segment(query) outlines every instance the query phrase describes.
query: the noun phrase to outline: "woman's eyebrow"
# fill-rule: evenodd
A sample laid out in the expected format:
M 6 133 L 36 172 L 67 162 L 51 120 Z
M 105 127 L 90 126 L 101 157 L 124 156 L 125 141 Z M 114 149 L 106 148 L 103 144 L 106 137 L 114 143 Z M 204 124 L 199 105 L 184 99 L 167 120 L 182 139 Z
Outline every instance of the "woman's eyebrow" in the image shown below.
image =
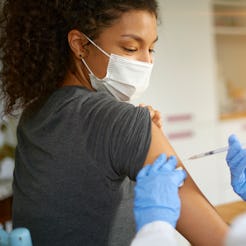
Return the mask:
M 121 35 L 121 37 L 126 37 L 131 38 L 139 42 L 144 42 L 144 39 L 137 35 L 133 34 L 123 34 L 125 35 Z M 158 35 L 153 41 L 152 43 L 154 43 L 158 41 Z

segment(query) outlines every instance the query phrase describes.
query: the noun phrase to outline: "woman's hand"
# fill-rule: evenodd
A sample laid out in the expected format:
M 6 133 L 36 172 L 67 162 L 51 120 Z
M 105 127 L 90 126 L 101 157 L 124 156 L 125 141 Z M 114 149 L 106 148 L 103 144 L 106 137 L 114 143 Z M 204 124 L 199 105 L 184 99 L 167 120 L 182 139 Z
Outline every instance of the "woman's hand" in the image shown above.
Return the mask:
M 158 128 L 162 129 L 162 120 L 160 112 L 152 108 L 152 106 L 143 104 L 138 105 L 141 107 L 145 107 L 148 108 L 148 109 L 150 113 L 151 118 L 153 123 L 155 123 Z

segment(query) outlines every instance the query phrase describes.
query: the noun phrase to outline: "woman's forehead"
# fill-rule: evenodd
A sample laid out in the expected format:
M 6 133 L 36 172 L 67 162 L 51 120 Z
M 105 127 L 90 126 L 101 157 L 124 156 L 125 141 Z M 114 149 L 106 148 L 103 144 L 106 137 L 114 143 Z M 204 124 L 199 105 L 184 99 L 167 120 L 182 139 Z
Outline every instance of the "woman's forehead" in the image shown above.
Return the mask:
M 100 35 L 100 39 L 109 38 L 119 37 L 120 38 L 130 38 L 137 39 L 148 40 L 153 43 L 157 40 L 157 20 L 155 15 L 154 14 L 147 11 L 141 11 L 137 10 L 139 11 L 130 11 L 122 14 L 118 21 L 114 23 L 111 27 L 104 29 L 104 30 Z

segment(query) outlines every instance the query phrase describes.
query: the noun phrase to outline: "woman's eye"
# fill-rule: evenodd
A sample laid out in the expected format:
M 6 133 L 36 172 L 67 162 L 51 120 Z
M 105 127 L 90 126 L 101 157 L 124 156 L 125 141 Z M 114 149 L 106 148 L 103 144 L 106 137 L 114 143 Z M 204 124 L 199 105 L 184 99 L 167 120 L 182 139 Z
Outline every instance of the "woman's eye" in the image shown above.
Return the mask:
M 124 50 L 128 52 L 134 52 L 138 50 L 135 48 L 128 48 L 124 47 Z

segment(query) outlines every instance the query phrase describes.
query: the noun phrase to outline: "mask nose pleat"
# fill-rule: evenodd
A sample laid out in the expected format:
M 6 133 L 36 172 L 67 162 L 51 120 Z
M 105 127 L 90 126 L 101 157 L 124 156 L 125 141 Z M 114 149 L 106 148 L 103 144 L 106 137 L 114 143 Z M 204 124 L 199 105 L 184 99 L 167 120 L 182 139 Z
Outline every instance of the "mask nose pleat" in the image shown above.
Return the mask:
M 108 65 L 108 76 L 110 80 L 117 81 L 122 83 L 127 84 L 130 86 L 135 87 L 145 86 L 146 83 L 148 83 L 152 70 L 153 64 L 132 60 L 112 54 Z

